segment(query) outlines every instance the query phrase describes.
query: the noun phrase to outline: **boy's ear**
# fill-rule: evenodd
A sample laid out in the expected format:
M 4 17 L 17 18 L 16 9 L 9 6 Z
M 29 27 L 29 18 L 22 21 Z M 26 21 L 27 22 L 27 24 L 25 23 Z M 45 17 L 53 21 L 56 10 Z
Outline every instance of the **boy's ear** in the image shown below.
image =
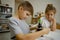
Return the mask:
M 22 11 L 23 11 L 23 7 L 18 8 Z
M 19 7 L 18 13 L 19 12 L 23 12 L 24 11 L 23 7 Z

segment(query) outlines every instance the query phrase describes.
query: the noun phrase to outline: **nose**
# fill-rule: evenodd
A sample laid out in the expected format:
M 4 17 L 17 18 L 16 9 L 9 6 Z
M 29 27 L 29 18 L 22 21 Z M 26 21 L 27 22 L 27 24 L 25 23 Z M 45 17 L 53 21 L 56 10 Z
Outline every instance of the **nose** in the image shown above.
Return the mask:
M 51 15 L 48 16 L 51 17 Z
M 28 16 L 24 17 L 27 18 L 28 18 Z

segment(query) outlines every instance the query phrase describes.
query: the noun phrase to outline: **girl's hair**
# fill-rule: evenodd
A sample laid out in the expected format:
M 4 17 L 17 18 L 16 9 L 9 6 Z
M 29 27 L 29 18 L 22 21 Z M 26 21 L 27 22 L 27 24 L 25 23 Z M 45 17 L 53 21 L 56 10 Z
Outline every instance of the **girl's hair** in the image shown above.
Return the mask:
M 46 13 L 51 10 L 55 13 L 56 13 L 56 8 L 52 5 L 54 4 L 48 4 L 45 10 L 45 14 Z
M 30 12 L 31 12 L 32 16 L 33 14 L 33 6 L 29 3 L 31 2 L 25 1 L 23 1 L 23 2 L 19 4 L 18 9 L 18 11 L 21 6 L 22 6 L 24 10 L 26 10 Z

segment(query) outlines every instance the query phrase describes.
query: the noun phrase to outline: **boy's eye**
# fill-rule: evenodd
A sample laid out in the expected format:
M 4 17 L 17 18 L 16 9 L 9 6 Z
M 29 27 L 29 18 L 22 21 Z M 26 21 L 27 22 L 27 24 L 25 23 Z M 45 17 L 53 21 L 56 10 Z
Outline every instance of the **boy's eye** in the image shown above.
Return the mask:
M 29 16 L 29 14 L 25 14 L 28 16 Z

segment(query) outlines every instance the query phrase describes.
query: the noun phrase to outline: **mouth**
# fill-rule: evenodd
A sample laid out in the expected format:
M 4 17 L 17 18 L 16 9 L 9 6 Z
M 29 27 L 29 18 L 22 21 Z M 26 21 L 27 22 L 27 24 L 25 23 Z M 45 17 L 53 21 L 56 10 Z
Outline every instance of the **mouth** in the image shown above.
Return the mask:
M 28 19 L 24 17 L 23 19 Z

